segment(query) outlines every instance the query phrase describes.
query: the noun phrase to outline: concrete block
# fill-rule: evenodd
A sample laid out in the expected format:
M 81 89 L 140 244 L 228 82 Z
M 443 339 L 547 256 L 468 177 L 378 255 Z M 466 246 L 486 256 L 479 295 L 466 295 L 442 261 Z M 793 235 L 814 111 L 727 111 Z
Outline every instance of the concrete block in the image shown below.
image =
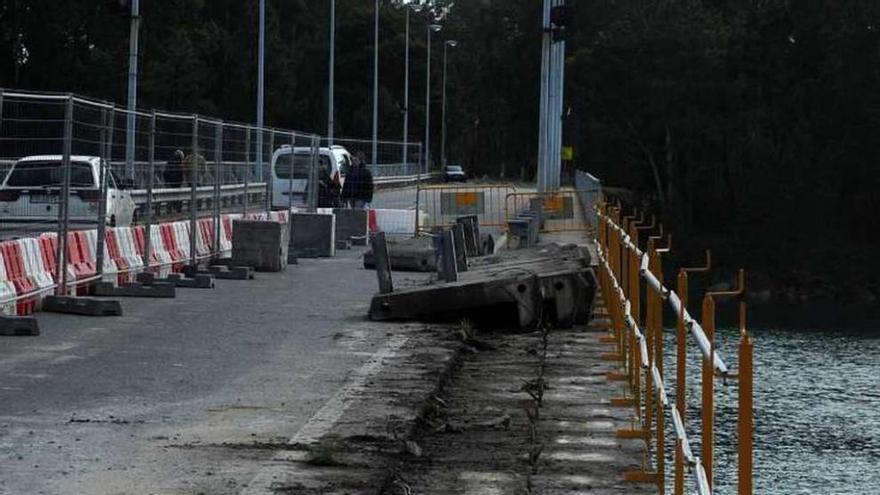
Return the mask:
M 208 289 L 214 288 L 214 278 L 212 275 L 201 273 L 197 273 L 193 278 L 186 278 L 181 275 L 183 274 L 170 274 L 168 278 L 161 281 L 169 283 L 176 287 L 183 288 Z
M 468 257 L 475 257 L 481 255 L 479 243 L 480 239 L 479 222 L 478 216 L 474 215 L 470 215 L 456 218 L 456 223 L 461 224 L 464 229 L 466 253 Z
M 254 273 L 250 266 L 237 266 L 229 267 L 221 265 L 213 265 L 209 267 L 209 273 L 214 277 L 218 279 L 235 280 L 248 280 L 254 278 Z
M 40 333 L 39 326 L 36 318 L 29 316 L 0 316 L 0 336 L 38 336 Z
M 291 220 L 290 248 L 299 258 L 311 258 L 334 257 L 336 253 L 335 220 L 335 215 L 314 213 L 292 213 Z
M 400 239 L 388 239 L 387 244 L 391 266 L 394 271 L 434 272 L 437 268 L 436 255 L 432 236 L 421 236 L 416 238 Z M 375 268 L 375 258 L 372 250 L 368 250 L 364 255 L 364 268 L 369 269 Z
M 351 250 L 352 246 L 351 240 L 347 239 L 338 239 L 337 237 L 336 244 L 336 249 L 339 250 Z
M 287 224 L 275 222 L 244 220 L 235 220 L 233 229 L 234 233 L 232 244 L 232 264 L 240 266 L 250 266 L 259 271 L 278 272 L 283 271 L 287 265 L 288 248 L 290 243 L 289 228 Z
M 455 252 L 456 268 L 458 272 L 466 272 L 468 269 L 468 259 L 466 243 L 467 243 L 465 231 L 466 231 L 466 227 L 463 223 L 458 223 L 453 226 L 451 230 L 455 247 Z
M 139 283 L 135 283 L 125 284 L 115 288 L 110 282 L 98 282 L 93 287 L 92 295 L 100 297 L 134 297 L 157 298 L 174 298 L 176 294 L 174 285 L 165 283 L 155 283 L 151 285 L 146 285 Z
M 366 236 L 351 236 L 350 239 L 353 246 L 367 246 L 368 242 L 368 237 Z
M 192 272 L 194 276 L 190 278 L 184 276 L 184 274 L 176 273 L 169 274 L 167 278 L 158 278 L 152 273 L 145 272 L 138 274 L 136 280 L 140 283 L 147 286 L 155 284 L 167 284 L 181 288 L 214 289 L 214 281 L 212 275 L 201 273 L 197 271 Z
M 84 297 L 58 296 L 53 296 L 55 295 L 44 298 L 42 310 L 48 312 L 71 314 L 90 316 L 122 316 L 122 310 L 120 302 L 115 300 L 107 300 Z
M 337 241 L 342 240 L 350 240 L 353 236 L 362 237 L 366 239 L 368 235 L 368 210 L 364 209 L 337 208 L 332 210 L 335 216 L 335 234 Z
M 373 236 L 371 243 L 375 254 L 377 275 L 380 294 L 387 294 L 393 292 L 393 283 L 391 270 L 392 268 L 390 262 L 385 233 L 379 232 Z

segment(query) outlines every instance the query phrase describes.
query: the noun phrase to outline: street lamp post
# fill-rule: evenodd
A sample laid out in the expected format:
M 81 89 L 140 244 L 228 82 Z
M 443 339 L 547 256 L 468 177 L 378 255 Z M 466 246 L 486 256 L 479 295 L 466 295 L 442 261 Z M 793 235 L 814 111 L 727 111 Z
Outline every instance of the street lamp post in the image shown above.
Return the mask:
M 403 127 L 403 158 L 402 162 L 405 171 L 408 164 L 408 127 L 409 83 L 409 68 L 410 62 L 409 58 L 410 54 L 409 46 L 410 30 L 410 8 L 407 4 L 405 14 L 406 18 L 405 27 L 405 74 L 404 97 L 403 112 L 404 116 Z
M 374 66 L 373 89 L 373 112 L 372 151 L 372 164 L 374 168 L 377 164 L 378 144 L 377 142 L 378 132 L 378 73 L 379 67 L 378 63 L 379 45 L 379 0 L 375 0 L 374 36 Z
M 262 180 L 262 175 L 264 155 L 263 147 L 264 133 L 264 82 L 265 34 L 265 0 L 260 0 L 259 7 L 259 25 L 258 48 L 257 105 L 256 111 L 257 127 L 256 152 L 256 175 L 258 180 Z
M 137 104 L 137 98 L 139 27 L 140 21 L 139 4 L 139 0 L 133 0 L 131 3 L 131 16 L 129 58 L 128 87 L 128 103 L 126 142 L 125 154 L 126 168 L 126 176 L 130 178 L 134 178 L 135 137 L 136 127 L 136 117 L 135 113 Z
M 441 167 L 445 167 L 447 163 L 446 154 L 446 145 L 447 123 L 446 115 L 447 103 L 447 55 L 449 47 L 455 48 L 459 42 L 452 40 L 447 40 L 444 45 L 444 54 L 442 87 L 442 116 L 441 139 Z
M 430 76 L 431 72 L 431 36 L 433 32 L 439 32 L 443 27 L 438 24 L 429 24 L 427 27 L 427 62 L 426 91 L 426 104 L 425 127 L 425 173 L 427 173 L 430 165 L 430 110 L 431 80 Z
M 335 6 L 336 0 L 330 0 L 330 36 L 329 59 L 328 103 L 328 128 L 327 133 L 328 147 L 333 145 L 335 122 L 334 123 L 335 103 L 335 21 Z

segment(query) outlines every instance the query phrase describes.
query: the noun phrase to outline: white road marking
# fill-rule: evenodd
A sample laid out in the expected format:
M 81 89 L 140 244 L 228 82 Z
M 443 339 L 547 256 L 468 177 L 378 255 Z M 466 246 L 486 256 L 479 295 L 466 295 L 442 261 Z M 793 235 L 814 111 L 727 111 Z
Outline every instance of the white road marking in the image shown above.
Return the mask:
M 314 443 L 327 434 L 339 420 L 343 414 L 354 402 L 353 397 L 355 393 L 363 389 L 367 381 L 385 366 L 384 361 L 397 355 L 399 351 L 410 338 L 404 335 L 395 335 L 379 350 L 360 368 L 353 372 L 346 385 L 342 388 L 316 412 L 289 441 L 290 444 L 309 444 Z M 266 495 L 274 493 L 271 487 L 273 483 L 281 480 L 278 475 L 281 471 L 277 465 L 269 465 L 262 469 L 258 473 L 245 489 L 241 491 L 241 495 Z M 288 459 L 290 455 L 282 452 L 273 456 L 273 461 L 282 461 Z

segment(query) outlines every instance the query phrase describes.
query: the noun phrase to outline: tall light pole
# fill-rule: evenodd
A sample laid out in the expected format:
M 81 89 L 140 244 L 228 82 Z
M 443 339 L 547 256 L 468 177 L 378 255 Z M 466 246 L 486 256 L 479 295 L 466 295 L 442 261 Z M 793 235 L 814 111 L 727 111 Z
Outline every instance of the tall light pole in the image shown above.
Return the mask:
M 335 0 L 330 0 L 330 36 L 329 59 L 328 105 L 328 128 L 327 133 L 328 143 L 328 147 L 333 145 L 335 121 L 334 123 L 335 115 L 334 105 L 335 103 L 335 22 Z
M 263 151 L 264 101 L 264 81 L 265 39 L 265 0 L 260 0 L 259 5 L 259 29 L 258 52 L 257 102 L 256 115 L 257 119 L 256 162 L 258 180 L 262 180 L 263 160 Z
M 429 24 L 427 27 L 427 62 L 426 91 L 426 105 L 425 128 L 425 163 L 424 165 L 426 174 L 430 165 L 430 110 L 431 80 L 430 76 L 431 72 L 431 38 L 432 33 L 441 31 L 442 26 L 438 24 Z
M 404 116 L 403 120 L 403 158 L 402 162 L 405 171 L 408 164 L 408 133 L 409 89 L 409 68 L 410 62 L 409 57 L 410 53 L 409 49 L 410 27 L 410 8 L 407 4 L 405 7 L 406 11 L 405 16 L 406 20 L 405 25 L 405 74 L 404 97 L 403 112 Z
M 446 156 L 446 145 L 447 123 L 446 117 L 447 97 L 447 60 L 448 48 L 455 48 L 459 42 L 452 40 L 447 40 L 444 45 L 444 54 L 442 87 L 442 116 L 441 139 L 441 167 L 445 167 L 447 163 Z
M 375 0 L 374 35 L 374 66 L 373 89 L 373 114 L 372 149 L 372 164 L 374 168 L 377 164 L 378 144 L 377 140 L 378 136 L 378 73 L 379 67 L 378 63 L 379 57 L 379 0 Z
M 140 22 L 139 7 L 139 0 L 132 0 L 131 7 L 130 43 L 129 56 L 128 89 L 127 109 L 128 107 L 125 156 L 126 164 L 126 176 L 130 178 L 134 178 L 135 137 L 136 127 L 136 117 L 135 112 L 137 105 L 138 54 L 139 48 L 139 26 Z

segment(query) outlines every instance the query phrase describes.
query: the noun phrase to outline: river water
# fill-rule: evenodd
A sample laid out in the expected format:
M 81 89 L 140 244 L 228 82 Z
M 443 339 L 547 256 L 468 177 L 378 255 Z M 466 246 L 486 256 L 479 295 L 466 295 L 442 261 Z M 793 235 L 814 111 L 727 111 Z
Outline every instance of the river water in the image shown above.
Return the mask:
M 880 333 L 815 330 L 760 329 L 752 331 L 755 344 L 755 493 L 765 495 L 818 494 L 829 495 L 880 494 Z M 736 494 L 736 407 L 738 391 L 735 381 L 725 384 L 716 384 L 716 431 L 715 494 Z M 700 384 L 698 351 L 693 346 L 689 349 L 688 380 L 688 432 L 693 438 L 699 430 Z M 739 333 L 731 328 L 718 332 L 718 342 L 723 357 L 731 368 L 736 368 Z M 674 332 L 667 332 L 665 351 L 667 390 L 674 391 Z M 699 437 L 690 439 L 695 453 L 699 455 Z M 671 458 L 667 476 L 671 484 L 672 470 Z M 692 480 L 688 480 L 688 488 L 693 487 Z

